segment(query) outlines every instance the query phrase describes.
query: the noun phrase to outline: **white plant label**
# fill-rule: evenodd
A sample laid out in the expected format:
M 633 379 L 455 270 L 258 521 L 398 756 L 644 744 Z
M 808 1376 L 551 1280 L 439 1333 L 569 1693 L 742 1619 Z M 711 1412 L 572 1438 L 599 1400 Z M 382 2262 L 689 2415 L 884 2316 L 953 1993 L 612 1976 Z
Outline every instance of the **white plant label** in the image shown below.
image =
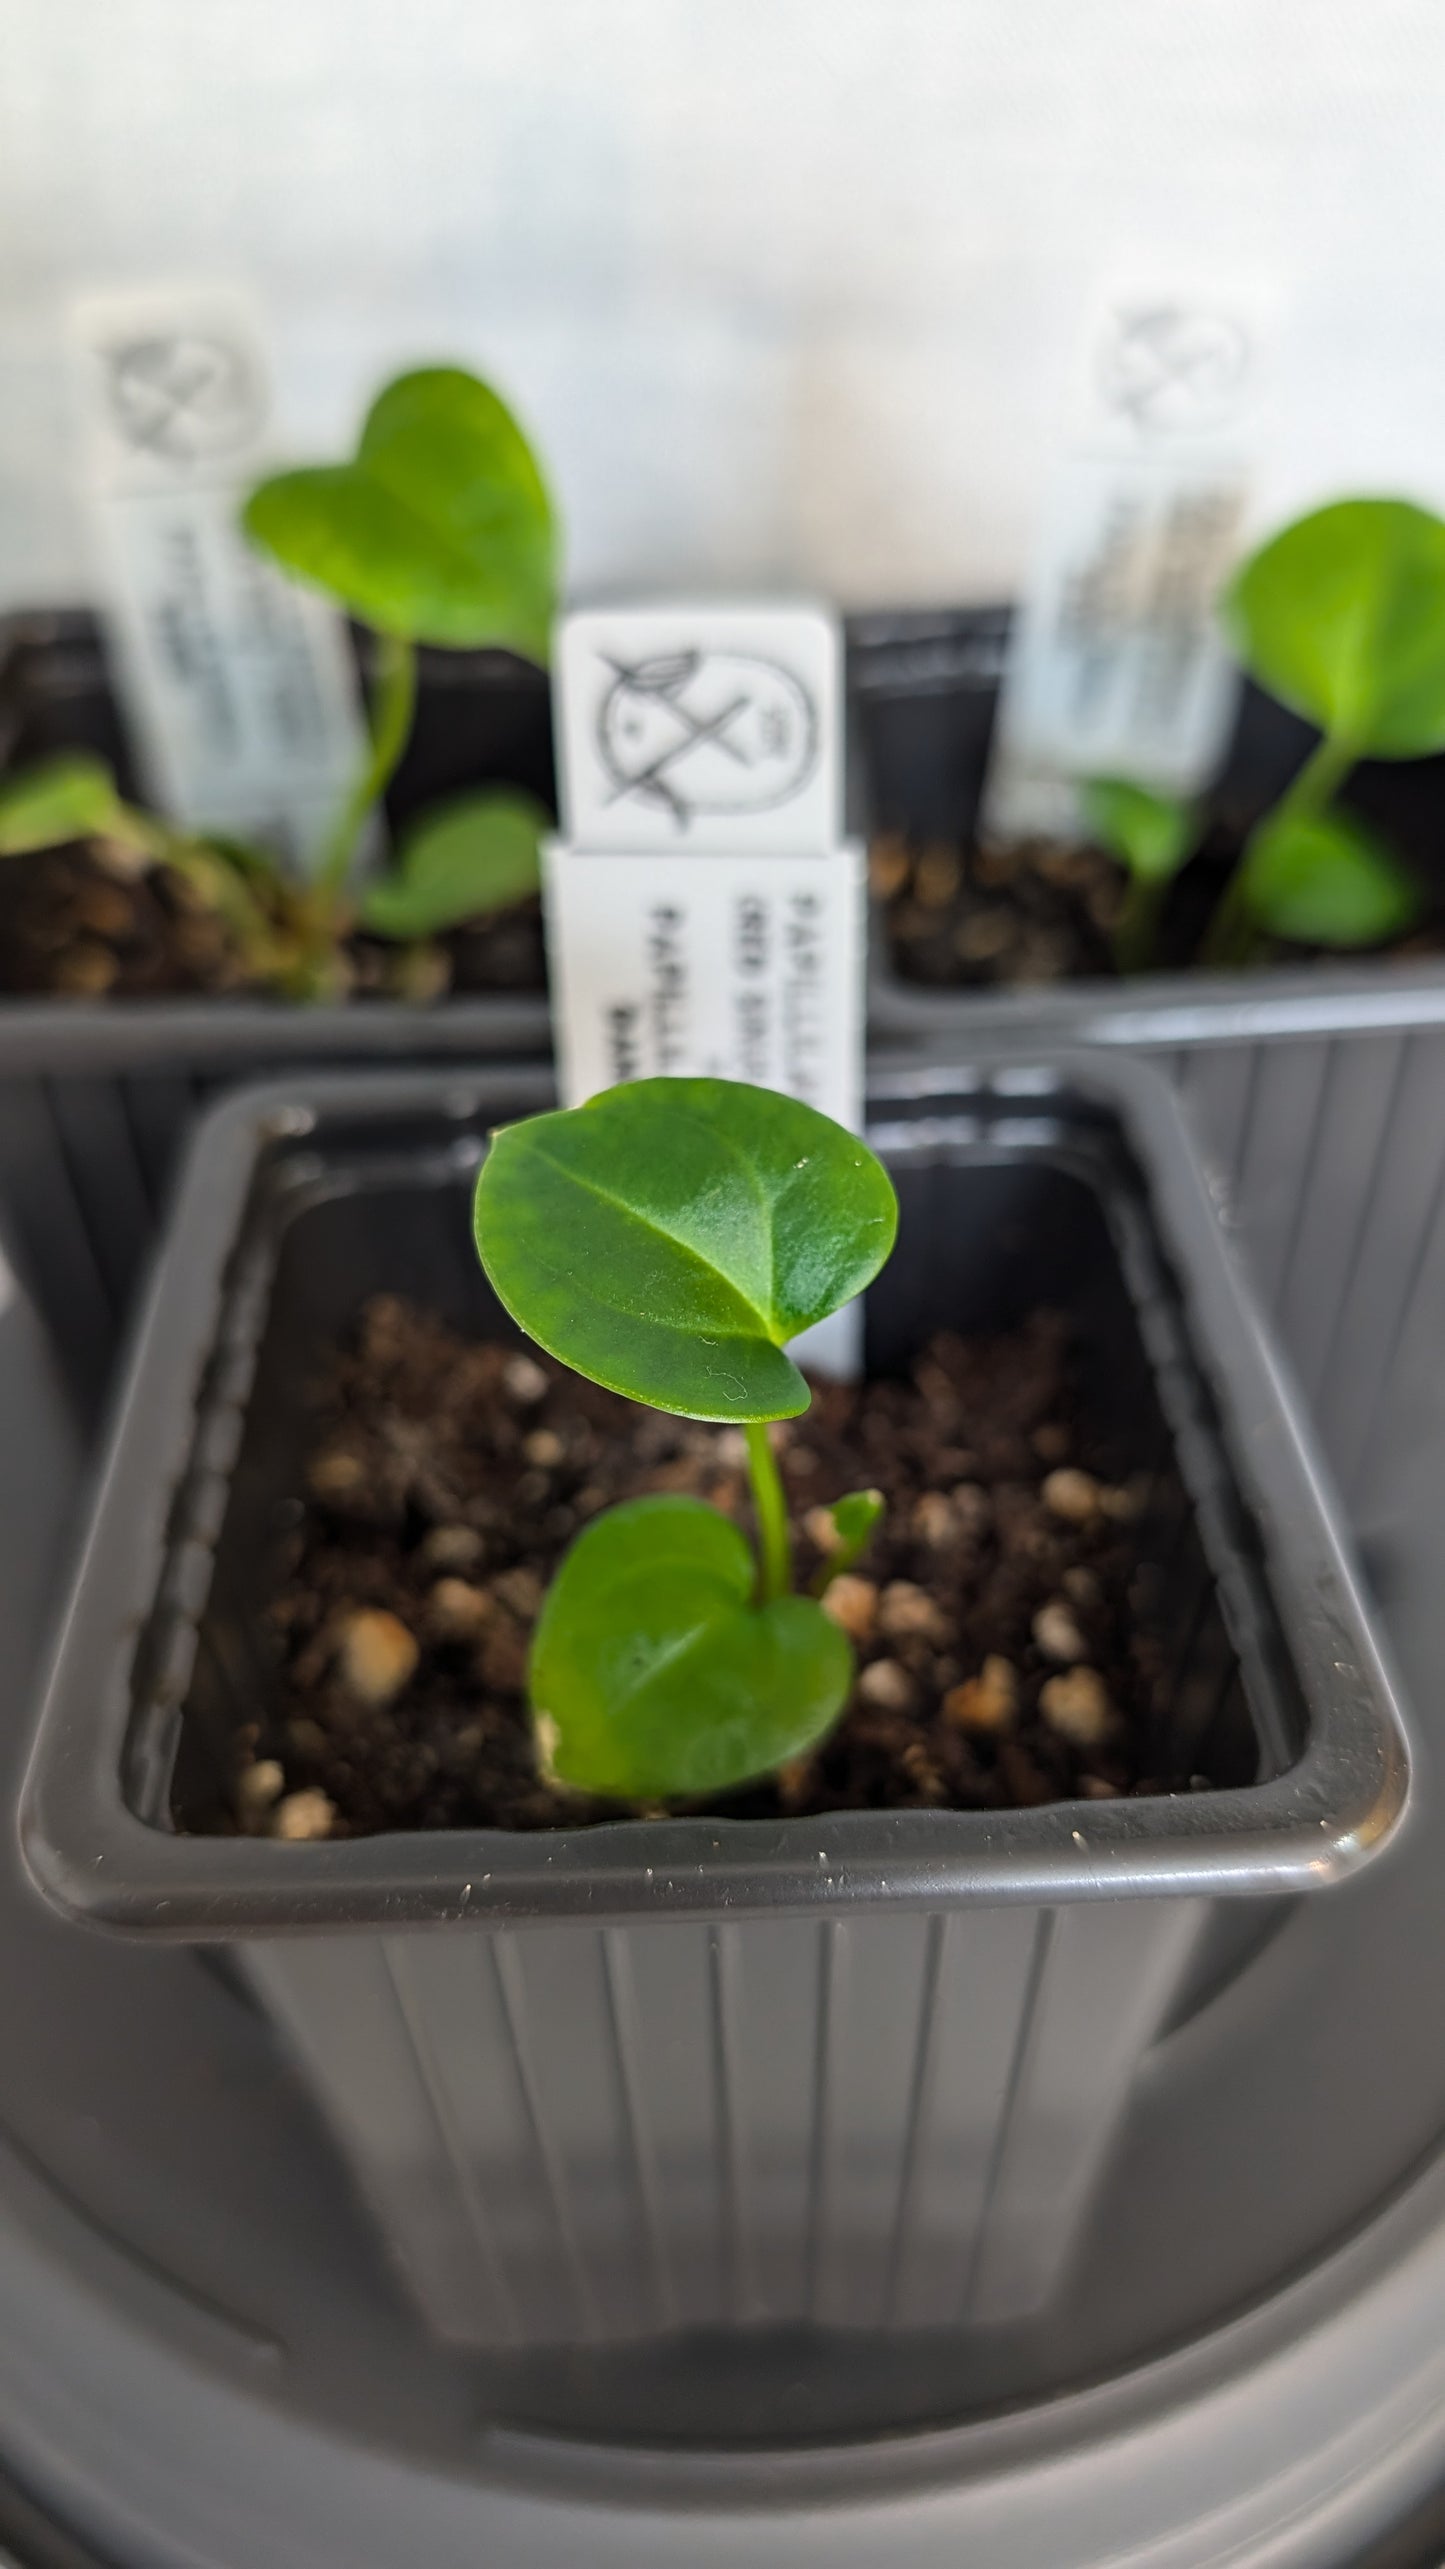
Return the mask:
M 562 1093 L 574 1105 L 621 1081 L 658 1075 L 727 1077 L 785 1091 L 856 1131 L 861 1117 L 865 867 L 856 845 L 809 857 L 717 855 L 697 860 L 589 853 L 554 841 L 545 861 L 548 936 Z
M 1079 820 L 1078 783 L 1091 775 L 1120 774 L 1174 793 L 1190 794 L 1204 784 L 1226 746 L 1238 682 L 1216 622 L 1217 596 L 1237 557 L 1260 437 L 1265 382 L 1264 319 L 1256 299 L 1120 286 L 1106 291 L 1087 335 L 1075 427 L 1012 640 L 984 803 L 983 830 L 994 838 L 1073 831 Z
M 358 693 L 342 623 L 326 603 L 295 588 L 249 548 L 236 520 L 246 490 L 270 462 L 268 373 L 259 319 L 248 297 L 230 292 L 179 290 L 88 296 L 72 313 L 72 333 L 85 479 L 95 531 L 100 597 L 120 692 L 152 794 L 161 808 L 183 823 L 261 840 L 299 868 L 313 855 L 359 760 L 364 738 Z
M 842 827 L 841 642 L 835 621 L 819 609 L 680 605 L 675 607 L 579 612 L 567 618 L 560 643 L 560 788 L 563 833 L 571 844 L 593 850 L 733 853 L 762 846 L 770 853 L 816 855 L 838 843 Z
M 862 1121 L 866 876 L 862 849 L 842 842 L 841 648 L 835 624 L 814 610 L 694 607 L 581 613 L 568 620 L 557 655 L 564 833 L 546 851 L 545 905 L 561 1095 L 572 1106 L 621 1081 L 657 1075 L 728 1077 L 787 1092 L 856 1131 Z M 854 1373 L 861 1358 L 861 1314 L 855 1306 L 808 1333 L 803 1356 L 825 1372 Z

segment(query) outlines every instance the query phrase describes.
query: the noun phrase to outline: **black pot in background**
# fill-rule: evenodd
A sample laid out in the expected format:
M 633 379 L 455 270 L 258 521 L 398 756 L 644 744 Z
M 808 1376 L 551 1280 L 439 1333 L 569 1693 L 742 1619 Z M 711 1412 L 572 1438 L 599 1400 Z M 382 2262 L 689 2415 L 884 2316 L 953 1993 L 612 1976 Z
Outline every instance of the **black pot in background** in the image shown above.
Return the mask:
M 555 812 L 550 682 L 547 671 L 504 651 L 450 651 L 423 646 L 418 655 L 418 696 L 412 735 L 386 800 L 389 819 L 398 826 L 446 796 L 487 783 L 522 787 Z M 84 748 L 111 762 L 127 795 L 139 792 L 139 779 L 111 678 L 101 621 L 87 610 L 24 611 L 0 622 L 0 768 L 8 769 L 62 750 Z M 368 683 L 374 646 L 369 635 L 353 627 L 352 642 L 363 683 Z
M 95 1423 L 184 1140 L 199 1106 L 223 1087 L 304 1066 L 497 1058 L 548 1050 L 551 1030 L 540 993 L 418 1007 L 385 1002 L 332 1010 L 215 1000 L 108 1003 L 0 1000 L 0 1235 L 50 1327 L 85 1424 Z M 1006 608 L 861 615 L 848 623 L 851 795 L 856 822 L 947 838 L 967 830 L 977 809 L 1008 629 Z M 1106 1020 L 1109 1041 L 1151 1042 L 1150 1012 L 1190 1010 L 1191 1032 L 1258 1015 L 1270 996 L 1324 1023 L 1347 1023 L 1362 994 L 1406 1012 L 1445 986 L 1440 965 L 1393 967 L 1365 961 L 1280 974 L 1167 976 L 1019 992 L 939 993 L 903 983 L 891 969 L 880 927 L 873 940 L 869 1028 L 877 1041 L 953 1045 L 960 1026 L 1068 1043 L 1091 1039 Z M 541 673 L 502 655 L 426 653 L 416 743 L 399 782 L 396 815 L 470 782 L 515 781 L 551 800 L 550 701 Z M 0 622 L 0 765 L 75 744 L 103 751 L 134 782 L 93 616 L 42 610 Z M 1351 789 L 1435 880 L 1445 871 L 1445 759 L 1367 768 Z M 1229 772 L 1245 818 L 1279 791 L 1308 744 L 1307 728 L 1247 689 Z M 1124 1010 L 1136 1012 L 1138 1032 L 1121 1033 Z
M 1048 2307 L 1080 2239 L 1137 2071 L 1159 2031 L 1248 1956 L 1227 1903 L 1324 1887 L 1385 1843 L 1405 1804 L 1400 1724 L 1319 1483 L 1230 1262 L 1168 1088 L 1143 1065 L 1088 1056 L 1013 1059 L 981 1048 L 940 1069 L 875 1082 L 872 1134 L 899 1177 L 902 1246 L 868 1305 L 872 1362 L 897 1363 L 936 1326 L 1000 1327 L 1048 1299 L 1075 1317 L 1085 1392 L 1112 1468 L 1149 1470 L 1178 1658 L 1162 1755 L 1212 1769 L 1216 1788 L 1182 1796 L 993 1813 L 856 1812 L 775 1824 L 678 1819 L 568 1832 L 397 1835 L 310 1846 L 178 1834 L 172 1817 L 224 1791 L 230 1740 L 268 1681 L 254 1647 L 278 1502 L 297 1486 L 305 1382 L 338 1330 L 377 1289 L 403 1291 L 482 1331 L 503 1326 L 469 1249 L 466 1197 L 488 1126 L 547 1101 L 541 1072 L 295 1082 L 231 1099 L 200 1132 L 134 1364 L 23 1800 L 28 1861 L 52 1902 L 95 1925 L 205 1944 L 230 1939 L 324 2109 L 433 2330 L 470 2345 L 605 2343 L 679 2328 L 811 2323 L 881 2329 L 994 2324 Z
M 976 827 L 1011 622 L 1007 606 L 868 614 L 849 621 L 848 684 L 855 786 L 861 821 L 871 832 L 896 831 L 919 843 L 967 841 Z M 991 1026 L 1010 1012 L 1076 1008 L 1111 1000 L 1145 1007 L 1189 1000 L 1238 1001 L 1267 992 L 1353 990 L 1363 977 L 1384 982 L 1402 967 L 1381 958 L 1329 960 L 1246 974 L 1160 972 L 1123 979 L 1077 980 L 1040 989 L 943 989 L 903 977 L 890 950 L 885 918 L 875 912 L 869 1016 L 879 1032 L 900 1033 L 944 1024 L 943 1009 L 983 1007 Z M 1246 680 L 1224 765 L 1207 798 L 1210 811 L 1232 836 L 1242 837 L 1290 783 L 1317 736 L 1310 726 Z M 1445 755 L 1420 760 L 1365 763 L 1350 777 L 1344 800 L 1390 839 L 1427 887 L 1436 912 L 1445 911 Z M 1411 968 L 1416 982 L 1427 976 L 1445 986 L 1445 961 Z
M 303 1010 L 272 1001 L 203 999 L 97 1002 L 0 999 L 0 1237 L 48 1323 L 86 1425 L 98 1419 L 122 1333 L 185 1138 L 199 1106 L 218 1088 L 305 1064 L 494 1057 L 546 1050 L 550 1037 L 545 997 L 537 989 L 421 1007 L 385 1002 Z M 415 732 L 387 803 L 394 823 L 454 792 L 489 783 L 520 785 L 554 808 L 550 690 L 546 672 L 504 653 L 422 651 Z M 0 624 L 0 768 L 79 746 L 108 757 L 129 792 L 138 785 L 95 617 L 83 611 L 19 613 Z

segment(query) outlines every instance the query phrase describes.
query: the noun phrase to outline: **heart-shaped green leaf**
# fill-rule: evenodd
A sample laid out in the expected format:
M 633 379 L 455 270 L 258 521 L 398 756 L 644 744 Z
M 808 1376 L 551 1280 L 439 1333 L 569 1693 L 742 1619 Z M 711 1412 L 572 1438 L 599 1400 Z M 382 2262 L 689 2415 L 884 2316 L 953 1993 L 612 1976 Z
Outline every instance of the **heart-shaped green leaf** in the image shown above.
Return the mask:
M 1407 930 L 1422 913 L 1421 888 L 1393 853 L 1356 820 L 1338 811 L 1312 816 L 1283 814 L 1262 824 L 1252 835 L 1243 860 L 1242 888 L 1250 913 L 1270 933 L 1304 943 L 1347 949 L 1378 944 Z
M 321 589 L 373 626 L 411 640 L 455 647 L 497 645 L 546 659 L 555 585 L 555 535 L 550 501 L 532 450 L 512 414 L 488 386 L 461 369 L 435 368 L 404 375 L 381 393 L 367 417 L 353 463 L 286 472 L 261 483 L 247 502 L 243 521 L 251 538 L 293 575 Z
M 1187 858 L 1196 835 L 1195 819 L 1188 805 L 1122 778 L 1099 778 L 1088 781 L 1083 788 L 1084 817 L 1091 836 L 1123 864 L 1137 881 L 1160 885 L 1172 879 Z
M 697 1500 L 660 1495 L 623 1504 L 587 1527 L 568 1552 L 550 1590 L 534 1638 L 530 1668 L 531 1699 L 547 1763 L 557 1778 L 586 1793 L 642 1802 L 709 1796 L 761 1775 L 812 1745 L 835 1720 L 850 1690 L 854 1660 L 845 1636 L 814 1601 L 793 1595 L 755 1606 L 756 1564 L 742 1534 L 731 1521 Z
M 810 1391 L 783 1345 L 861 1291 L 885 1263 L 896 1234 L 897 1202 L 886 1172 L 862 1142 L 807 1105 L 759 1087 L 719 1080 L 655 1078 L 610 1089 L 579 1109 L 538 1116 L 494 1135 L 477 1184 L 474 1227 L 481 1261 L 504 1306 L 539 1345 L 586 1377 L 658 1408 L 701 1419 L 748 1421 L 793 1416 L 807 1407 Z
M 428 812 L 402 839 L 390 870 L 367 885 L 359 908 L 363 925 L 375 935 L 403 941 L 437 935 L 471 918 L 483 917 L 537 890 L 540 879 L 540 840 L 549 822 L 541 806 L 525 795 L 494 791 L 462 796 Z
M 111 770 L 102 759 L 83 753 L 65 753 L 49 759 L 0 784 L 0 855 L 22 854 L 92 836 L 123 838 L 127 844 L 148 844 L 136 836 L 141 825 L 119 798 Z
M 1245 666 L 1273 694 L 1350 747 L 1355 757 L 1409 758 L 1445 748 L 1445 521 L 1422 509 L 1396 500 L 1350 500 L 1324 507 L 1283 530 L 1243 567 L 1225 601 L 1225 622 Z

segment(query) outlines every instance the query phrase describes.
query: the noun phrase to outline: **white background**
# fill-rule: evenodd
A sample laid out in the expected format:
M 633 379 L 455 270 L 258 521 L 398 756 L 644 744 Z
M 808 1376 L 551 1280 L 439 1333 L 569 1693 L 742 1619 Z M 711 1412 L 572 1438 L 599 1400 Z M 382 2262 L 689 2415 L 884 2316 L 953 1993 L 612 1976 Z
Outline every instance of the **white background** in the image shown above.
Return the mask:
M 1042 503 L 1084 306 L 1102 274 L 1260 277 L 1283 293 L 1278 402 L 1260 514 L 1344 487 L 1395 487 L 1445 503 L 1445 5 L 1436 0 L 782 0 L 5 0 L 0 67 L 0 602 L 84 597 L 89 582 L 67 448 L 59 312 L 75 290 L 189 278 L 249 283 L 263 296 L 277 349 L 282 443 L 301 456 L 347 434 L 367 389 L 397 364 L 454 354 L 496 375 L 544 441 L 569 519 L 572 585 L 809 583 L 849 603 L 999 596 L 1017 580 Z

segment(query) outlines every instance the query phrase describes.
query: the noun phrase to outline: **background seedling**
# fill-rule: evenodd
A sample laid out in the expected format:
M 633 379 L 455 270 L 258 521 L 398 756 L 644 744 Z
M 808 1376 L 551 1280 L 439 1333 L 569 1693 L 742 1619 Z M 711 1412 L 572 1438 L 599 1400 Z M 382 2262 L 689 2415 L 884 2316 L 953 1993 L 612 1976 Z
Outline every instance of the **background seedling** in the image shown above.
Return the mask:
M 1224 622 L 1243 666 L 1260 685 L 1317 726 L 1321 738 L 1282 799 L 1251 833 L 1216 913 L 1206 944 L 1207 959 L 1223 964 L 1249 961 L 1266 935 L 1343 949 L 1381 944 L 1414 925 L 1424 905 L 1415 879 L 1377 832 L 1335 806 L 1340 787 L 1360 759 L 1413 758 L 1445 748 L 1445 520 L 1401 500 L 1346 500 L 1313 512 L 1272 538 L 1242 567 L 1224 601 Z M 1113 780 L 1102 780 L 1086 795 L 1090 828 L 1139 883 L 1139 844 L 1165 846 L 1172 813 L 1179 840 L 1171 874 L 1197 844 L 1197 827 L 1185 807 Z M 1141 955 L 1119 952 L 1125 969 L 1150 960 L 1152 937 Z
M 458 797 L 413 825 L 398 844 L 390 870 L 359 887 L 353 878 L 365 830 L 404 753 L 415 713 L 417 645 L 502 648 L 545 660 L 555 591 L 556 531 L 549 497 L 533 452 L 512 414 L 489 387 L 461 369 L 435 367 L 401 376 L 372 405 L 351 461 L 278 474 L 259 484 L 243 510 L 246 533 L 289 574 L 321 590 L 373 629 L 375 678 L 368 749 L 311 874 L 289 878 L 266 851 L 171 827 L 125 804 L 104 761 L 59 757 L 0 787 L 0 855 L 25 853 L 86 836 L 137 864 L 172 866 L 225 921 L 250 978 L 296 997 L 335 997 L 345 986 L 344 940 L 357 927 L 401 943 L 423 940 L 519 898 L 537 886 L 544 813 L 528 796 L 490 791 Z
M 1122 778 L 1093 779 L 1084 789 L 1085 820 L 1092 836 L 1127 868 L 1128 887 L 1113 939 L 1116 959 L 1122 972 L 1143 970 L 1154 960 L 1159 926 L 1169 887 L 1192 851 L 1198 831 L 1191 807 Z
M 534 1641 L 528 1682 L 544 1763 L 559 1780 L 585 1792 L 640 1802 L 713 1794 L 765 1773 L 814 1744 L 839 1714 L 852 1684 L 852 1649 L 818 1597 L 864 1546 L 882 1508 L 875 1492 L 852 1493 L 833 1509 L 840 1540 L 811 1596 L 795 1593 L 787 1507 L 768 1424 L 801 1414 L 812 1397 L 786 1343 L 860 1292 L 886 1262 L 896 1236 L 897 1202 L 887 1174 L 862 1142 L 804 1104 L 737 1082 L 653 1079 L 610 1090 L 581 1108 L 534 1118 L 495 1134 L 476 1187 L 475 1234 L 481 1261 L 503 1305 L 539 1345 L 591 1381 L 676 1415 L 744 1427 L 758 1540 L 756 1554 L 736 1525 L 696 1498 L 661 1496 L 631 1501 L 595 1520 L 571 1546 L 547 1596 Z

